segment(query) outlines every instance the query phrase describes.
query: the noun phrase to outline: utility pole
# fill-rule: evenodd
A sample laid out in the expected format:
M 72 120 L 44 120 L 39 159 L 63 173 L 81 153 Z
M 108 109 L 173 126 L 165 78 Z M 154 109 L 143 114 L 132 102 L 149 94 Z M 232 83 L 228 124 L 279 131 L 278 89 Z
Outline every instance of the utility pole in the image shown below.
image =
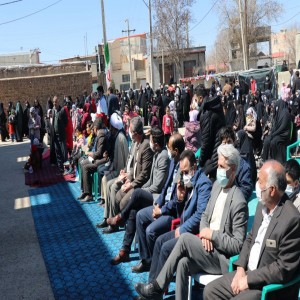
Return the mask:
M 127 19 L 124 21 L 127 22 L 127 30 L 122 30 L 122 32 L 127 32 L 128 36 L 128 40 L 129 54 L 129 59 L 130 75 L 130 88 L 133 88 L 132 74 L 132 70 L 131 55 L 131 49 L 130 36 L 130 32 L 135 32 L 135 29 L 131 30 L 130 31 L 129 24 L 129 20 Z
M 103 38 L 103 44 L 104 44 L 103 48 L 101 52 L 104 53 L 104 49 L 107 42 L 106 33 L 106 28 L 105 15 L 104 4 L 104 0 L 100 0 L 102 16 L 102 20 Z M 106 89 L 106 72 L 104 69 L 103 75 L 102 77 L 100 66 L 100 52 L 99 46 L 98 48 L 98 54 L 99 64 L 100 78 L 100 82 L 101 80 L 104 88 L 105 91 Z
M 244 18 L 245 19 L 244 26 L 244 39 L 245 47 L 246 61 L 246 66 L 248 71 L 249 67 L 249 55 L 248 38 L 248 30 L 247 7 L 247 0 L 244 0 L 244 11 L 245 9 Z
M 153 87 L 154 82 L 153 73 L 153 40 L 152 23 L 152 19 L 151 4 L 151 0 L 149 0 L 148 8 L 149 12 L 149 16 L 150 32 L 150 76 L 151 80 L 150 81 L 152 89 Z
M 164 60 L 164 50 L 162 47 L 162 77 L 163 81 L 162 79 L 163 82 L 161 83 L 165 84 L 165 75 Z
M 243 25 L 244 21 L 243 23 L 242 9 L 241 0 L 238 0 L 239 8 L 240 17 L 241 31 L 242 47 L 243 54 L 244 70 L 247 70 L 246 57 L 245 45 L 244 34 L 244 27 Z

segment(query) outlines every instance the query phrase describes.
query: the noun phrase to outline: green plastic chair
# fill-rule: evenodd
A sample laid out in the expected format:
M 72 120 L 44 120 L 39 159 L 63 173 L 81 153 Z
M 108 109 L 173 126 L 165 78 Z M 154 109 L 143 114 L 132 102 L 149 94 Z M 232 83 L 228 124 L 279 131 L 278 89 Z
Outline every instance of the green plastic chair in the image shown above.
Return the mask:
M 196 151 L 195 155 L 196 159 L 200 159 L 199 158 L 201 154 L 201 147 Z
M 288 146 L 287 145 L 286 158 L 288 160 L 292 158 L 291 153 L 291 149 L 297 147 L 299 144 L 300 146 L 300 140 L 298 141 L 297 141 L 294 143 Z M 299 164 L 300 164 L 300 158 L 295 158 Z
M 295 284 L 300 283 L 300 272 L 296 277 L 287 283 L 283 284 L 270 284 L 263 287 L 262 291 L 261 300 L 266 300 L 267 298 L 267 294 L 274 291 L 281 289 L 286 288 Z M 234 271 L 233 262 L 234 262 L 238 259 L 239 255 L 238 255 L 231 257 L 229 261 L 229 272 L 230 272 Z

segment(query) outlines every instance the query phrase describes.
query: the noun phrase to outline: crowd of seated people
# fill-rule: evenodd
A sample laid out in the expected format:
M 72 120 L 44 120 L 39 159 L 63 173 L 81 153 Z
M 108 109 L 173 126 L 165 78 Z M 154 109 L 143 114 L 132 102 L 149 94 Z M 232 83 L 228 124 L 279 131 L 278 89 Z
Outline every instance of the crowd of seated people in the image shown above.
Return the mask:
M 98 201 L 103 205 L 104 217 L 96 226 L 105 234 L 113 234 L 126 224 L 123 241 L 118 254 L 111 259 L 111 267 L 130 261 L 131 248 L 134 238 L 138 243 L 139 263 L 131 268 L 134 273 L 149 272 L 148 283 L 136 283 L 137 299 L 163 299 L 166 290 L 176 274 L 176 299 L 188 299 L 188 276 L 202 272 L 223 276 L 207 285 L 204 290 L 204 299 L 260 299 L 263 286 L 272 283 L 286 283 L 300 273 L 300 182 L 300 164 L 294 159 L 286 161 L 286 147 L 291 141 L 292 111 L 289 103 L 280 99 L 272 103 L 264 102 L 253 83 L 245 101 L 237 82 L 233 89 L 227 81 L 222 93 L 218 82 L 218 88 L 208 91 L 201 85 L 193 89 L 185 85 L 181 88 L 176 83 L 173 89 L 165 90 L 163 86 L 154 93 L 149 85 L 139 91 L 119 94 L 110 88 L 106 96 L 102 86 L 97 87 L 97 92 L 85 97 L 83 103 L 66 98 L 61 108 L 58 97 L 53 97 L 53 106 L 47 112 L 46 122 L 52 162 L 58 165 L 60 174 L 79 174 L 81 193 L 77 199 L 82 203 Z M 247 235 L 248 203 L 255 190 L 258 203 L 251 231 Z M 30 109 L 29 123 L 38 124 L 40 109 Z M 235 263 L 236 271 L 228 274 L 229 258 L 238 254 L 239 258 Z M 284 292 L 288 299 L 295 299 L 298 289 L 297 285 Z M 29 127 L 29 138 L 43 138 L 36 133 L 37 127 Z M 178 127 L 185 122 L 187 136 L 182 136 L 178 131 Z M 263 160 L 258 173 L 256 161 L 258 156 Z M 178 220 L 179 226 L 171 230 L 173 220 Z M 93 173 L 98 173 L 98 182 L 93 181 Z M 93 194 L 95 183 L 98 192 Z M 277 292 L 274 299 L 280 299 Z

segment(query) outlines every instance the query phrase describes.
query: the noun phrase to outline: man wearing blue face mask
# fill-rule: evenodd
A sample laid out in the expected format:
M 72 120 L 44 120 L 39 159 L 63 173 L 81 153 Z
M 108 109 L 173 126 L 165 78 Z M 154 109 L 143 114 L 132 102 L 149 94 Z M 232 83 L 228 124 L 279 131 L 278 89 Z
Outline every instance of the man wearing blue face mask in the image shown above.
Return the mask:
M 248 215 L 248 208 L 247 203 L 241 191 L 235 185 L 236 170 L 238 169 L 240 158 L 239 152 L 235 149 L 233 145 L 221 145 L 218 149 L 218 153 L 219 157 L 218 162 L 217 179 L 214 184 L 212 190 L 207 206 L 201 217 L 199 232 L 199 236 L 188 233 L 181 234 L 176 244 L 161 270 L 154 280 L 148 284 L 136 284 L 135 289 L 143 299 L 162 299 L 163 293 L 173 278 L 176 271 L 176 299 L 188 299 L 188 285 L 189 275 L 204 272 L 211 274 L 223 274 L 228 272 L 229 257 L 239 253 L 246 235 Z
M 294 159 L 289 159 L 285 164 L 286 177 L 287 183 L 287 187 L 285 191 L 285 192 L 298 210 L 300 213 L 300 187 L 299 183 L 300 173 L 300 167 L 298 162 Z

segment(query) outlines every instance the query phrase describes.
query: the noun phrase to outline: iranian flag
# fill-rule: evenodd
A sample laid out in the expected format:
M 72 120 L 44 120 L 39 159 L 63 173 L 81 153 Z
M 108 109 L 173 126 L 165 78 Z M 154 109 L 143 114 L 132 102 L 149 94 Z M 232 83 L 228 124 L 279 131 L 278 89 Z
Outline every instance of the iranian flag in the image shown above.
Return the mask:
M 111 82 L 111 64 L 110 62 L 109 47 L 107 42 L 105 45 L 104 51 L 105 61 L 105 66 L 106 80 L 107 90 L 110 86 Z

